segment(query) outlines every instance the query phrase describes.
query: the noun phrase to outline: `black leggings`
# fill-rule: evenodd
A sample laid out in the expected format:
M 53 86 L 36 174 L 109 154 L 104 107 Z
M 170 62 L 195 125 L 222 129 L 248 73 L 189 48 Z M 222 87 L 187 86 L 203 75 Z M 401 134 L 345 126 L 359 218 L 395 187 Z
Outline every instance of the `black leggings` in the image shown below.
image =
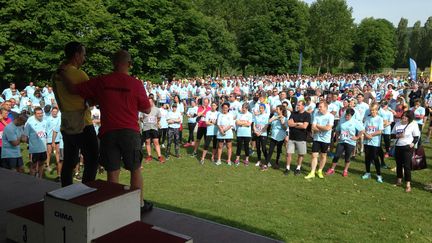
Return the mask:
M 390 134 L 382 134 L 382 135 L 384 142 L 384 146 L 386 153 L 389 153 L 390 148 L 391 136 Z M 380 146 L 378 151 L 379 157 L 379 158 L 381 161 L 381 165 L 383 166 L 385 165 L 384 156 L 384 152 L 382 146 Z
M 167 134 L 168 128 L 162 128 L 160 129 L 159 130 L 159 138 L 160 144 L 164 144 L 166 139 L 167 139 Z
M 189 136 L 188 137 L 188 143 L 193 142 L 194 140 L 194 129 L 196 125 L 196 123 L 188 123 Z
M 277 147 L 277 150 L 276 159 L 275 163 L 278 164 L 279 162 L 280 155 L 282 151 L 282 147 L 284 143 L 284 140 L 280 141 L 277 141 L 273 139 L 271 139 L 270 142 L 268 156 L 267 154 L 266 161 L 268 163 L 270 163 L 271 158 L 275 147 Z
M 217 140 L 216 135 L 205 136 L 204 150 L 208 150 L 208 148 L 210 144 L 211 141 L 213 141 L 213 145 L 212 148 L 215 149 L 217 148 Z
M 339 158 L 341 157 L 343 152 L 345 152 L 345 156 L 344 154 L 345 159 L 345 163 L 349 163 L 352 154 L 355 149 L 355 147 L 356 146 L 345 143 L 340 143 L 337 145 L 336 152 L 336 153 L 333 159 L 333 163 L 338 163 Z
M 377 147 L 368 145 L 364 145 L 365 158 L 365 162 L 366 172 L 369 173 L 370 173 L 370 167 L 372 162 L 374 162 L 376 170 L 377 175 L 381 175 L 380 165 L 378 157 L 378 152 L 380 147 Z
M 241 148 L 243 145 L 243 149 L 244 147 L 246 157 L 250 156 L 249 155 L 249 144 L 251 140 L 251 137 L 237 137 L 237 147 L 236 156 L 240 156 L 241 152 Z
M 261 153 L 263 153 L 265 160 L 267 157 L 267 151 L 266 147 L 267 143 L 267 136 L 258 136 L 260 137 L 256 137 L 256 145 L 258 161 L 261 161 Z
M 395 148 L 395 152 L 396 166 L 397 164 L 396 170 L 397 174 L 397 178 L 402 178 L 404 175 L 404 178 L 406 182 L 410 182 L 411 180 L 411 165 L 412 161 L 413 149 L 409 148 L 409 146 L 396 146 Z

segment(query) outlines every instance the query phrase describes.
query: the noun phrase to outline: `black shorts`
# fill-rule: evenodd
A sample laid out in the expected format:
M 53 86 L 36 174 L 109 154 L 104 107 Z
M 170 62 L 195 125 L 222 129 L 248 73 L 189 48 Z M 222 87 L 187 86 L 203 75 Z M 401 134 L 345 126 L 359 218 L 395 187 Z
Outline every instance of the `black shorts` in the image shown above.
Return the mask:
M 52 144 L 53 143 L 48 143 L 46 144 L 51 146 Z M 60 142 L 55 142 L 56 145 L 60 144 L 58 143 Z
M 1 159 L 2 167 L 8 169 L 12 169 L 19 168 L 23 166 L 23 162 L 22 157 L 18 157 L 20 158 L 5 158 Z
M 318 153 L 316 152 L 323 153 L 327 153 L 329 147 L 329 143 L 320 142 L 318 141 L 313 141 L 312 148 L 312 153 Z
M 205 127 L 198 127 L 197 134 L 197 139 L 200 139 L 206 136 L 206 134 L 207 128 Z
M 141 148 L 141 141 L 140 134 L 136 131 L 129 129 L 122 129 L 118 130 L 112 131 L 106 133 L 101 137 L 100 142 L 100 155 L 101 165 L 109 172 L 119 170 L 121 166 L 121 162 L 123 162 L 124 168 L 130 171 L 133 171 L 140 168 L 143 155 Z
M 144 140 L 151 139 L 155 139 L 159 138 L 159 134 L 158 130 L 156 130 L 150 129 L 152 130 L 147 130 L 142 132 L 143 138 Z
M 216 135 L 212 135 L 214 136 L 207 136 L 205 137 L 204 150 L 208 150 L 210 143 L 211 142 L 213 142 L 213 144 L 212 148 L 215 149 L 217 148 L 217 142 Z
M 39 153 L 32 153 L 31 155 L 32 161 L 33 163 L 40 162 L 45 162 L 47 159 L 47 154 L 46 152 L 43 152 Z
M 227 143 L 232 142 L 233 139 L 218 139 L 216 140 L 220 143 L 226 142 Z

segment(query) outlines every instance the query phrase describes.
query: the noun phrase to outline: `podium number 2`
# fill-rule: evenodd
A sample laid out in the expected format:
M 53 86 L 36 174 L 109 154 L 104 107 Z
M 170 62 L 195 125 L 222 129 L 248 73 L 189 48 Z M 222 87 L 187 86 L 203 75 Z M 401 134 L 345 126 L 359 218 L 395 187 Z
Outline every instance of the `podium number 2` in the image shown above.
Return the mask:
M 66 227 L 64 227 L 66 226 L 62 227 L 63 235 L 63 243 L 66 243 Z
M 23 232 L 23 242 L 27 242 L 28 239 L 27 234 L 27 226 L 25 225 L 22 226 Z

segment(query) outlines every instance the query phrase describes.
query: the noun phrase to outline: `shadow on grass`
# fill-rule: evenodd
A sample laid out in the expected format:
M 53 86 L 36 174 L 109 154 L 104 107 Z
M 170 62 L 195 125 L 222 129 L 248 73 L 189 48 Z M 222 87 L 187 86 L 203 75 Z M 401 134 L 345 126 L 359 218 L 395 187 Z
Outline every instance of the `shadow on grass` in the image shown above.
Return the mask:
M 193 216 L 203 219 L 211 221 L 224 225 L 232 227 L 246 231 L 256 234 L 271 238 L 277 240 L 284 241 L 284 238 L 275 232 L 265 230 L 249 225 L 218 216 L 213 215 L 205 213 L 199 212 L 189 209 L 182 208 L 167 204 L 160 203 L 153 201 L 157 207 Z

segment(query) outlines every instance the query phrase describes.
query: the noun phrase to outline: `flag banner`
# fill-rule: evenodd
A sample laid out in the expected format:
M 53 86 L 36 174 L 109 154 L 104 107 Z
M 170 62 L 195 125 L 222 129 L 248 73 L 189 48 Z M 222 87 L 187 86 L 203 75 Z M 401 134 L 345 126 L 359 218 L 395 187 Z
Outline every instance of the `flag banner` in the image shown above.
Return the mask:
M 300 75 L 302 71 L 302 51 L 300 51 L 300 57 L 298 70 L 298 74 Z
M 417 71 L 417 66 L 415 60 L 414 61 L 411 57 L 409 60 L 410 72 L 410 76 L 412 80 L 416 81 Z
M 430 69 L 429 82 L 432 82 L 432 58 L 431 60 Z

